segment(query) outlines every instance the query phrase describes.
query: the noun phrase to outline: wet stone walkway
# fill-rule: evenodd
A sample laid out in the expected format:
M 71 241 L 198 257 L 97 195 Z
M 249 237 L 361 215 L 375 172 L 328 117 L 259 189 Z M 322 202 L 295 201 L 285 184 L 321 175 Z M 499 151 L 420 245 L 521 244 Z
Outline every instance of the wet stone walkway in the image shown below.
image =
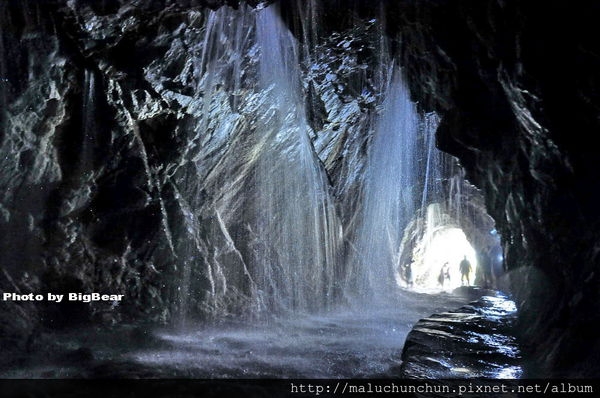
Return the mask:
M 155 329 L 141 325 L 115 328 L 84 328 L 55 333 L 42 333 L 33 344 L 29 353 L 0 362 L 0 378 L 135 379 L 204 379 L 211 380 L 250 379 L 369 379 L 373 378 L 393 380 L 408 379 L 432 380 L 517 379 L 521 377 L 521 356 L 513 333 L 516 311 L 514 303 L 506 296 L 497 292 L 470 287 L 457 289 L 454 293 L 429 294 L 400 291 L 388 306 L 371 307 L 272 321 L 266 324 L 239 324 L 193 327 L 188 330 Z
M 484 295 L 472 302 L 457 309 L 432 315 L 417 322 L 409 333 L 403 349 L 401 371 L 402 377 L 424 379 L 466 379 L 470 378 L 487 379 L 519 379 L 522 374 L 522 359 L 516 339 L 513 334 L 513 329 L 516 318 L 516 306 L 506 295 L 495 291 L 481 291 Z M 457 293 L 478 295 L 477 288 L 459 288 Z

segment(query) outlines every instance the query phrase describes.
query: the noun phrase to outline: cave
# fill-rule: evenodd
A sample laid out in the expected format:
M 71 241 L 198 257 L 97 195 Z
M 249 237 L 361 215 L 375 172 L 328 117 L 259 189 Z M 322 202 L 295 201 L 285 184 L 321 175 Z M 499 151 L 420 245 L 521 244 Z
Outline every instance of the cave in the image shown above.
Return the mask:
M 592 139 L 600 131 L 598 74 L 600 62 L 596 28 L 600 2 L 490 0 L 346 0 L 165 0 L 146 2 L 131 0 L 11 0 L 0 2 L 0 258 L 1 379 L 189 378 L 193 379 L 288 378 L 593 379 L 598 376 L 599 266 L 599 160 Z M 493 340 L 494 356 L 460 344 L 462 337 L 482 332 Z M 430 328 L 458 335 L 440 340 Z M 461 275 L 458 263 L 468 261 L 472 269 Z

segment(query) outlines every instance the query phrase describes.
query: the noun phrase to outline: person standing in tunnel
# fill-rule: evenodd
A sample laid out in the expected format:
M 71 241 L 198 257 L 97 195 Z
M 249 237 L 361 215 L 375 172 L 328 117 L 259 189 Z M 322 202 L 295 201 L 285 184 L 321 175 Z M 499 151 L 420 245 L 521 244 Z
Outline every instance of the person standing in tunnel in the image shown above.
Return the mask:
M 461 284 L 464 285 L 464 281 L 466 278 L 467 286 L 471 285 L 470 284 L 470 273 L 472 269 L 471 264 L 465 255 L 462 261 L 461 261 L 459 265 L 459 269 L 461 274 Z
M 446 280 L 450 281 L 450 272 L 448 262 L 445 262 L 442 266 L 440 273 L 438 277 L 438 281 L 442 288 L 444 287 L 444 284 Z

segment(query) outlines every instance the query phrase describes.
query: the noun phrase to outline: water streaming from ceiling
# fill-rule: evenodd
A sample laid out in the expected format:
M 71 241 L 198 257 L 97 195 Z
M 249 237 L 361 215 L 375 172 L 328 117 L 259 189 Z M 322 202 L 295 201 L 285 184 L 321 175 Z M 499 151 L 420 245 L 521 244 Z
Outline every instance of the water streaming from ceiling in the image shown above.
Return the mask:
M 272 310 L 279 307 L 286 310 L 303 311 L 325 309 L 333 303 L 341 231 L 325 173 L 314 151 L 309 137 L 310 129 L 306 120 L 306 112 L 300 84 L 300 65 L 296 40 L 274 11 L 272 6 L 256 14 L 257 42 L 260 49 L 259 64 L 259 84 L 266 97 L 265 104 L 258 119 L 255 135 L 260 151 L 254 177 L 256 181 L 254 209 L 257 215 L 256 234 L 261 237 L 263 250 L 256 257 L 260 301 L 272 301 L 267 307 Z
M 180 255 L 183 264 L 179 292 L 182 313 L 188 313 L 190 297 L 194 297 L 216 317 L 237 311 L 253 317 L 277 314 L 320 311 L 356 299 L 360 301 L 389 297 L 390 289 L 396 289 L 400 267 L 414 260 L 406 257 L 406 229 L 417 213 L 425 214 L 429 202 L 444 201 L 443 170 L 447 157 L 435 148 L 435 133 L 439 120 L 435 114 L 421 115 L 412 100 L 400 66 L 393 60 L 381 25 L 372 45 L 377 51 L 377 65 L 370 84 L 383 92 L 369 116 L 365 131 L 368 136 L 363 172 L 351 222 L 344 225 L 336 207 L 341 198 L 334 197 L 332 184 L 314 146 L 321 133 L 312 128 L 307 119 L 306 85 L 302 84 L 303 73 L 312 73 L 317 35 L 317 16 L 311 2 L 305 12 L 312 17 L 303 22 L 304 41 L 301 45 L 281 19 L 275 5 L 256 10 L 243 6 L 236 10 L 226 7 L 210 12 L 206 20 L 203 39 L 197 50 L 197 60 L 189 69 L 197 71 L 198 91 L 192 104 L 200 121 L 194 128 L 194 145 L 223 148 L 215 161 L 213 153 L 196 157 L 196 174 L 189 178 L 199 181 L 182 208 L 190 241 Z M 208 214 L 204 205 L 207 197 L 215 203 Z M 206 169 L 207 160 L 217 162 L 218 168 Z M 231 169 L 235 179 L 219 170 Z M 211 242 L 220 239 L 221 249 Z
M 390 73 L 391 78 L 386 91 L 381 113 L 376 121 L 370 150 L 368 154 L 367 172 L 365 178 L 363 205 L 360 225 L 358 229 L 354 246 L 355 252 L 352 263 L 353 269 L 349 276 L 355 284 L 361 298 L 388 294 L 394 280 L 394 271 L 398 262 L 397 258 L 404 228 L 415 210 L 415 200 L 417 177 L 415 155 L 419 119 L 414 103 L 410 101 L 409 94 L 399 69 Z
M 149 345 L 119 357 L 169 374 L 204 377 L 340 377 L 397 376 L 403 342 L 416 320 L 450 303 L 456 307 L 461 300 L 440 295 L 427 299 L 398 289 L 398 269 L 407 263 L 424 266 L 415 271 L 415 285 L 435 284 L 435 270 L 452 248 L 454 258 L 467 249 L 452 246 L 459 238 L 466 242 L 465 234 L 448 221 L 450 210 L 457 212 L 454 221 L 462 216 L 462 175 L 452 181 L 450 201 L 445 195 L 443 168 L 447 158 L 435 149 L 435 131 L 439 122 L 435 114 L 421 115 L 411 97 L 400 66 L 392 58 L 381 21 L 372 44 L 377 53 L 375 73 L 364 72 L 350 83 L 357 87 L 368 82 L 377 94 L 363 90 L 360 106 L 344 89 L 342 75 L 354 67 L 349 57 L 340 75 L 326 77 L 338 85 L 328 94 L 349 102 L 355 113 L 365 114 L 364 147 L 355 172 L 360 186 L 352 208 L 350 222 L 344 223 L 338 207 L 342 200 L 315 144 L 325 133 L 309 124 L 306 76 L 317 61 L 316 1 L 309 1 L 305 10 L 306 22 L 302 45 L 281 20 L 275 5 L 261 9 L 223 7 L 209 13 L 190 12 L 190 26 L 202 19 L 198 43 L 188 49 L 194 55 L 185 59 L 178 83 L 196 82 L 197 90 L 190 95 L 164 91 L 164 100 L 175 101 L 186 110 L 187 135 L 182 141 L 181 164 L 193 158 L 191 171 L 180 185 L 155 182 L 163 174 L 151 169 L 139 129 L 134 128 L 133 145 L 139 145 L 148 190 L 174 190 L 159 194 L 156 206 L 169 247 L 179 262 L 172 267 L 178 278 L 174 301 L 178 301 L 183 331 L 155 334 L 160 342 L 146 338 L 146 330 L 131 333 L 134 339 L 142 335 Z M 93 160 L 98 108 L 95 95 L 109 81 L 100 79 L 102 71 L 85 69 L 81 126 L 83 131 L 82 160 Z M 187 315 L 200 312 L 223 322 L 186 323 Z M 119 358 L 112 350 L 94 350 L 96 362 Z M 336 48 L 352 48 L 352 37 L 344 37 Z M 268 329 L 260 322 L 247 322 L 248 318 L 268 319 Z M 339 308 L 348 299 L 362 307 Z M 123 264 L 133 247 L 126 241 Z M 174 225 L 178 217 L 169 217 L 177 211 L 183 225 Z M 172 199 L 169 210 L 162 197 Z M 0 74 L 7 68 L 0 60 Z M 141 122 L 132 117 L 130 125 Z M 158 275 L 152 264 L 146 266 Z M 407 235 L 414 235 L 409 245 Z

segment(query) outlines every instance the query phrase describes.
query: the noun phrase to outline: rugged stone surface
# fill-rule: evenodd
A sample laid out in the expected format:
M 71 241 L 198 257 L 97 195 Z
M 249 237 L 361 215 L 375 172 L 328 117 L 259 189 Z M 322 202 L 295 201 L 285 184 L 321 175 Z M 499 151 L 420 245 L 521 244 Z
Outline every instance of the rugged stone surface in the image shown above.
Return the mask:
M 470 181 L 483 190 L 488 210 L 495 220 L 504 243 L 506 265 L 513 270 L 511 283 L 520 311 L 520 326 L 526 349 L 543 363 L 541 374 L 568 375 L 597 375 L 596 356 L 599 341 L 589 326 L 598 321 L 598 261 L 597 250 L 599 213 L 596 205 L 599 194 L 597 158 L 586 139 L 598 131 L 598 47 L 596 42 L 598 5 L 588 2 L 575 6 L 557 1 L 547 3 L 504 1 L 467 2 L 448 1 L 444 2 L 420 2 L 407 8 L 394 28 L 404 44 L 403 60 L 408 69 L 415 94 L 424 106 L 430 106 L 444 115 L 437 135 L 440 148 L 459 157 Z
M 252 71 L 257 60 L 252 48 L 224 48 L 221 60 L 243 59 L 238 72 L 244 74 L 234 99 L 225 74 L 223 85 L 206 83 L 202 52 L 212 45 L 206 34 L 208 7 L 217 8 L 221 2 L 45 2 L 33 1 L 4 3 L 1 7 L 3 60 L 2 67 L 2 151 L 1 252 L 5 277 L 2 284 L 4 291 L 47 291 L 62 294 L 75 291 L 127 292 L 128 299 L 116 308 L 110 305 L 65 303 L 46 307 L 4 302 L 6 316 L 23 318 L 6 329 L 6 336 L 36 336 L 40 327 L 60 328 L 91 320 L 108 324 L 139 319 L 165 322 L 187 313 L 208 317 L 244 311 L 243 298 L 251 290 L 253 270 L 246 263 L 258 246 L 246 224 L 254 215 L 240 213 L 249 199 L 240 194 L 253 182 L 252 137 L 259 116 L 264 113 L 265 95 L 253 90 L 257 80 Z M 314 128 L 313 142 L 332 181 L 343 217 L 351 220 L 365 158 L 366 132 L 379 88 L 373 71 L 365 72 L 374 61 L 374 28 L 372 23 L 334 36 L 314 53 L 318 60 L 304 88 L 312 97 L 309 119 Z M 252 23 L 236 21 L 231 29 L 252 33 Z M 353 82 L 354 77 L 364 79 L 365 91 Z M 361 34 L 363 42 L 350 43 Z
M 0 285 L 3 291 L 97 291 L 126 292 L 131 299 L 116 309 L 101 305 L 34 306 L 29 303 L 1 303 L 2 323 L 0 341 L 25 350 L 40 327 L 61 327 L 93 319 L 107 324 L 143 318 L 163 323 L 191 310 L 202 318 L 235 310 L 232 296 L 218 294 L 226 288 L 217 281 L 232 280 L 242 296 L 249 283 L 244 257 L 254 246 L 235 210 L 240 208 L 238 177 L 249 173 L 245 159 L 249 144 L 243 132 L 251 131 L 260 96 L 249 93 L 240 101 L 219 88 L 199 108 L 202 44 L 207 9 L 239 2 L 166 0 L 158 2 L 126 1 L 5 1 L 0 4 L 0 259 L 3 268 Z M 470 181 L 480 189 L 503 240 L 507 267 L 511 270 L 510 288 L 516 296 L 525 351 L 540 359 L 538 375 L 597 375 L 596 358 L 600 345 L 592 325 L 598 322 L 599 263 L 598 168 L 596 153 L 588 141 L 598 130 L 598 73 L 600 60 L 595 31 L 598 5 L 594 3 L 491 1 L 476 2 L 448 1 L 345 2 L 333 1 L 314 2 L 319 16 L 309 28 L 297 19 L 298 2 L 284 1 L 283 14 L 307 48 L 323 37 L 313 54 L 302 49 L 312 64 L 303 71 L 312 142 L 329 177 L 345 232 L 351 235 L 369 136 L 367 129 L 380 95 L 376 55 L 380 49 L 370 41 L 380 28 L 372 20 L 386 15 L 385 31 L 404 66 L 413 93 L 423 110 L 439 112 L 438 147 L 458 157 Z M 249 73 L 238 88 L 248 91 L 255 78 Z M 236 125 L 234 138 L 223 135 L 225 123 Z M 212 111 L 228 117 L 203 118 Z M 241 48 L 247 55 L 252 65 L 252 48 Z M 191 291 L 195 301 L 180 300 Z M 189 190 L 190 180 L 203 182 Z M 182 290 L 181 280 L 193 281 Z M 475 214 L 486 215 L 477 204 Z
M 469 288 L 458 289 L 464 294 L 482 295 L 471 303 L 458 309 L 430 316 L 417 322 L 407 337 L 402 354 L 401 374 L 405 377 L 423 379 L 447 379 L 468 378 L 491 379 L 497 378 L 508 379 L 518 378 L 522 376 L 521 355 L 515 335 L 516 307 L 505 295 L 494 291 L 486 291 Z

